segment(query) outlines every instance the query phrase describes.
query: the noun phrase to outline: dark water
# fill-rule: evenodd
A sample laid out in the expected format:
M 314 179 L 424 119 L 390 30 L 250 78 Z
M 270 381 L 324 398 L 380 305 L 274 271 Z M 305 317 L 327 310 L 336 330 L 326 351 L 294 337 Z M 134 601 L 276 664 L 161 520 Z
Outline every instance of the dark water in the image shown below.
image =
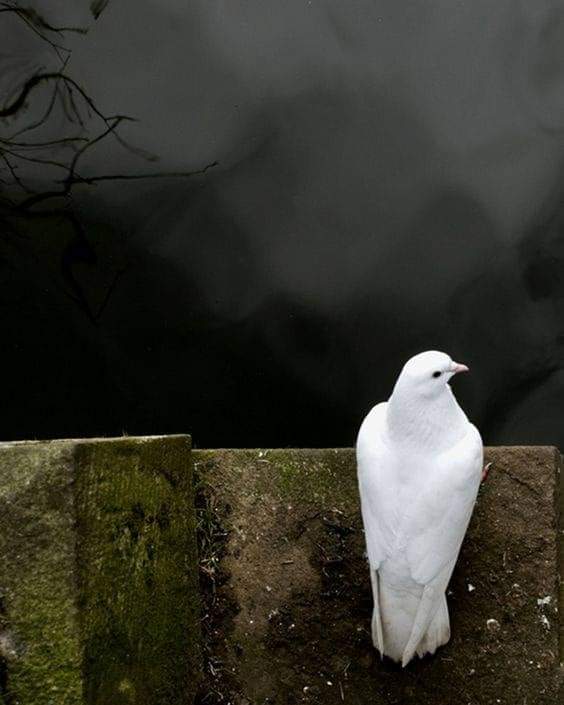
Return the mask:
M 111 138 L 102 141 L 81 160 L 81 176 L 187 172 L 218 162 L 201 176 L 101 181 L 73 188 L 71 207 L 81 226 L 59 214 L 5 221 L 0 247 L 1 360 L 4 373 L 0 434 L 3 439 L 131 433 L 192 432 L 197 446 L 351 446 L 361 419 L 373 403 L 386 398 L 405 359 L 421 350 L 438 347 L 471 367 L 471 374 L 455 383 L 456 394 L 489 443 L 564 443 L 564 372 L 564 9 L 561 2 L 407 1 L 220 2 L 213 0 L 112 2 L 94 22 L 88 1 L 69 8 L 55 0 L 34 5 L 54 25 L 89 27 L 88 33 L 64 35 L 73 52 L 66 69 L 107 113 L 126 113 L 139 119 L 119 127 L 122 137 L 160 159 L 149 161 Z M 1 16 L 4 105 L 28 74 L 56 61 L 51 50 L 12 17 Z M 50 166 L 19 164 L 36 185 L 58 178 Z M 60 136 L 78 128 L 59 113 L 50 129 Z M 19 121 L 34 115 L 49 96 L 38 92 Z M 93 136 L 101 129 L 93 115 L 81 130 Z M 0 125 L 0 137 L 19 122 Z M 8 188 L 11 174 L 0 174 Z

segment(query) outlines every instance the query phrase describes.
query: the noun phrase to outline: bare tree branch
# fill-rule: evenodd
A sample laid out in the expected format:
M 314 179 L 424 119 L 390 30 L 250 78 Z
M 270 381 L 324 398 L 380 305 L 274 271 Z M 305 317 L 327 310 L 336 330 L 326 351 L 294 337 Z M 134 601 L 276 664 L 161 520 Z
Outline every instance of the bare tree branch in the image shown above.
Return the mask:
M 5 12 L 11 12 L 16 14 L 23 19 L 34 25 L 59 34 L 67 32 L 72 32 L 82 34 L 86 34 L 89 29 L 81 27 L 56 27 L 51 25 L 34 9 L 29 7 L 23 8 L 14 3 L 4 2 L 0 2 L 0 13 Z
M 122 114 L 105 114 L 80 84 L 67 73 L 70 50 L 58 43 L 66 31 L 83 34 L 88 30 L 77 27 L 56 27 L 34 10 L 4 0 L 0 2 L 0 15 L 16 15 L 56 55 L 59 65 L 57 70 L 48 70 L 43 67 L 28 69 L 28 74 L 23 83 L 15 86 L 11 95 L 4 95 L 0 102 L 0 120 L 13 122 L 20 119 L 30 105 L 40 116 L 22 127 L 12 129 L 11 135 L 0 135 L 0 170 L 4 164 L 5 179 L 0 179 L 0 221 L 6 233 L 17 233 L 20 219 L 61 218 L 70 225 L 73 236 L 61 256 L 61 271 L 66 293 L 94 324 L 99 320 L 124 270 L 120 269 L 112 280 L 97 311 L 92 309 L 73 268 L 77 262 L 92 264 L 95 260 L 95 253 L 88 241 L 82 225 L 73 209 L 72 190 L 77 185 L 92 186 L 100 182 L 165 178 L 188 178 L 204 174 L 217 165 L 215 161 L 198 170 L 183 172 L 172 172 L 82 175 L 78 170 L 84 155 L 109 137 L 113 138 L 120 146 L 147 161 L 155 162 L 159 157 L 129 143 L 119 131 L 123 123 L 134 121 L 132 117 Z M 36 173 L 32 186 L 28 183 L 33 165 L 39 169 L 50 167 L 64 172 L 61 179 L 52 174 L 40 191 Z M 91 4 L 92 13 L 96 19 L 107 5 L 107 0 L 94 0 Z M 61 134 L 60 118 L 68 125 L 70 134 Z M 24 134 L 29 136 L 24 140 L 18 139 Z
M 7 139 L 10 141 L 20 136 L 26 132 L 32 131 L 46 123 L 50 116 L 57 100 L 60 96 L 59 91 L 59 81 L 56 81 L 47 109 L 41 118 L 21 129 L 13 134 Z
M 54 80 L 58 80 L 64 83 L 65 85 L 74 87 L 82 97 L 94 113 L 106 123 L 113 119 L 119 118 L 123 120 L 135 121 L 135 119 L 126 115 L 117 115 L 105 116 L 96 106 L 94 102 L 78 84 L 75 80 L 61 72 L 52 72 L 34 75 L 27 80 L 17 98 L 7 107 L 0 109 L 0 118 L 4 118 L 16 114 L 22 109 L 29 94 L 38 86 L 44 83 Z
M 20 179 L 16 172 L 15 168 L 10 162 L 6 156 L 4 152 L 0 152 L 0 156 L 8 168 L 12 176 L 14 181 L 19 185 L 21 189 L 28 193 L 32 193 L 32 190 L 27 187 Z
M 73 177 L 72 182 L 77 184 L 81 183 L 90 184 L 103 181 L 120 180 L 136 180 L 147 179 L 170 178 L 188 178 L 204 174 L 210 169 L 219 165 L 219 162 L 215 161 L 198 170 L 183 172 L 163 172 L 140 174 L 112 174 L 95 176 Z
M 43 142 L 19 142 L 9 139 L 0 138 L 0 143 L 8 144 L 14 146 L 25 149 L 27 148 L 34 149 L 41 147 L 49 147 L 61 145 L 74 144 L 77 142 L 86 142 L 90 141 L 86 137 L 77 136 L 73 137 L 66 137 Z

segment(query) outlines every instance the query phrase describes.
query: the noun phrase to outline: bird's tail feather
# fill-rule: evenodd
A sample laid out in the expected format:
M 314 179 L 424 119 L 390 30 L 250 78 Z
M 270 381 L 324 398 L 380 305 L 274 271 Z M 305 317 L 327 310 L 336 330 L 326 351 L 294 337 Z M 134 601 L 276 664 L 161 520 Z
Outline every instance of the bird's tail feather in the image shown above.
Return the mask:
M 404 660 L 406 646 L 409 641 L 421 598 L 417 591 L 398 590 L 388 585 L 383 581 L 378 579 L 378 574 L 374 571 L 373 585 L 374 603 L 374 612 L 372 620 L 372 637 L 374 645 L 381 655 L 385 655 L 398 662 Z M 448 642 L 450 635 L 450 627 L 446 596 L 443 595 L 438 608 L 427 629 L 416 648 L 416 653 L 420 656 L 429 653 L 433 654 L 438 647 Z
M 379 579 L 378 572 L 371 569 L 371 578 L 374 606 L 373 611 L 371 628 L 373 645 L 380 653 L 381 658 L 383 658 L 384 652 L 384 645 L 382 624 L 380 610 L 379 587 Z
M 390 586 L 384 580 L 379 580 L 379 603 L 375 606 L 378 610 L 382 627 L 383 647 L 380 652 L 396 661 L 401 662 L 404 650 L 410 636 L 420 600 L 420 594 L 414 593 L 407 590 L 399 590 Z M 373 617 L 373 626 L 375 621 Z M 373 633 L 373 641 L 375 641 Z
M 450 624 L 447 604 L 445 594 L 433 618 L 425 635 L 420 642 L 416 650 L 418 655 L 421 657 L 428 653 L 433 654 L 438 647 L 448 642 L 450 638 Z

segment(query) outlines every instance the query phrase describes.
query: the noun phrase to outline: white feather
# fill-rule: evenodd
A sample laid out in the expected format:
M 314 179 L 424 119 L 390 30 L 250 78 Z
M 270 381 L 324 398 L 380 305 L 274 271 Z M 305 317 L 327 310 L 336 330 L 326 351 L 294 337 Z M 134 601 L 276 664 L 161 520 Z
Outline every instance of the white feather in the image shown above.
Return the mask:
M 406 665 L 416 654 L 432 653 L 450 638 L 449 620 L 445 594 L 472 512 L 480 482 L 483 459 L 483 448 L 480 436 L 458 405 L 447 382 L 457 365 L 445 353 L 427 352 L 412 358 L 404 367 L 388 403 L 377 404 L 362 423 L 357 442 L 357 461 L 360 496 L 374 599 L 374 613 L 372 622 L 373 642 L 380 652 Z M 442 379 L 432 375 L 441 370 Z

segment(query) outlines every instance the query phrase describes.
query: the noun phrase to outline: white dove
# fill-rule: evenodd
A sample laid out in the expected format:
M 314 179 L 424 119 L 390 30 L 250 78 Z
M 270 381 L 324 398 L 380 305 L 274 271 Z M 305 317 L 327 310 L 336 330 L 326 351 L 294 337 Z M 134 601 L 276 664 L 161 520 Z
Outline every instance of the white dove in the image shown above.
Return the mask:
M 406 666 L 414 656 L 433 652 L 450 639 L 449 617 L 445 593 L 469 522 L 480 484 L 483 459 L 483 444 L 478 430 L 469 421 L 457 402 L 448 383 L 452 375 L 469 369 L 442 352 L 426 351 L 413 357 L 404 366 L 388 401 L 375 406 L 365 418 L 360 429 L 356 445 L 359 487 L 373 595 L 372 639 L 381 656 L 386 655 Z

